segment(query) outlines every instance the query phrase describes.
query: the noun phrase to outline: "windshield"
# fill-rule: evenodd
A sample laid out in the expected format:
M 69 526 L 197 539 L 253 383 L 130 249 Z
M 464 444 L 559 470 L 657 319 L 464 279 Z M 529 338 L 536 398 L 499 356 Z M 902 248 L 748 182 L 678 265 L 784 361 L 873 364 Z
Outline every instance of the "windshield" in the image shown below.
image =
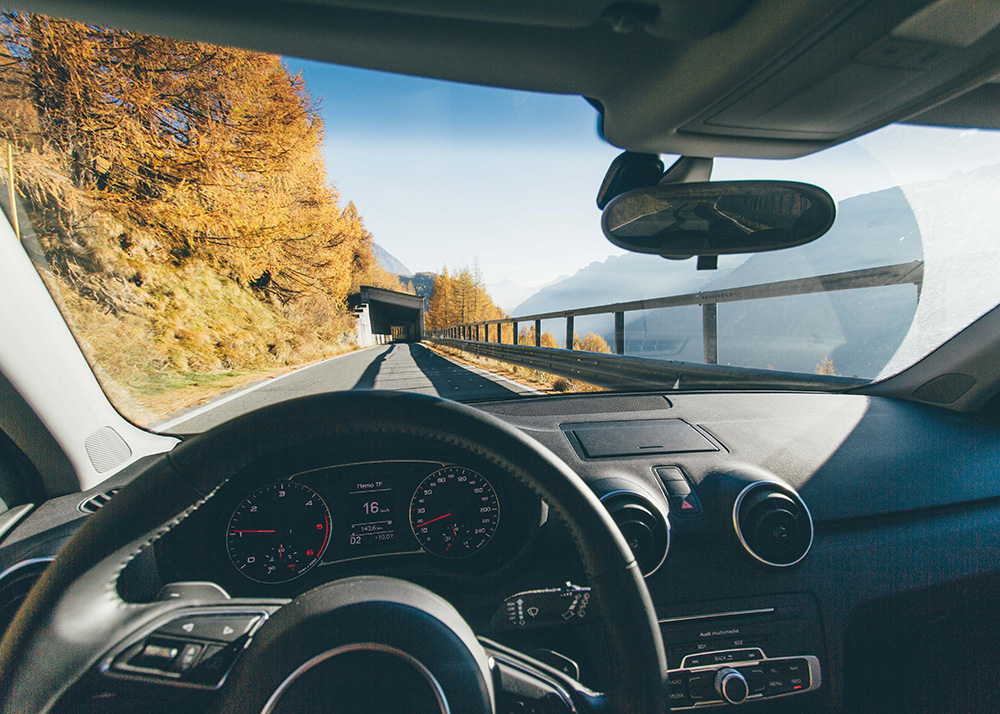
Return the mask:
M 927 354 L 1000 302 L 992 272 L 1000 164 L 1000 134 L 991 131 L 895 125 L 818 154 L 791 161 L 716 159 L 713 180 L 778 179 L 811 182 L 831 192 L 839 211 L 834 227 L 818 241 L 789 250 L 721 258 L 715 270 L 698 270 L 694 261 L 625 253 L 603 238 L 595 197 L 605 171 L 620 150 L 600 139 L 596 111 L 582 98 L 459 85 L 134 34 L 5 11 L 0 115 L 14 182 L 19 236 L 116 408 L 137 423 L 161 430 L 196 431 L 263 404 L 307 393 L 340 389 L 406 389 L 467 401 L 604 389 L 684 388 L 699 364 L 734 389 L 774 371 L 776 384 L 836 389 L 895 374 Z M 553 347 L 605 355 L 589 373 L 559 368 Z M 677 378 L 655 378 L 659 363 L 681 363 Z M 645 359 L 642 379 L 621 376 Z

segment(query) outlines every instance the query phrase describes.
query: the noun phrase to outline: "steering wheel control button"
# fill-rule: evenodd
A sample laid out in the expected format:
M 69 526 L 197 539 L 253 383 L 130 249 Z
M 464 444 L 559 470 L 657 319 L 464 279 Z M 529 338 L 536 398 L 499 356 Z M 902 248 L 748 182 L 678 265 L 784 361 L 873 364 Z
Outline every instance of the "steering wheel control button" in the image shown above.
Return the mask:
M 170 671 L 180 651 L 176 643 L 158 643 L 154 641 L 146 644 L 142 649 L 138 657 L 129 663 L 135 666 L 157 670 Z
M 587 618 L 591 597 L 590 588 L 567 583 L 563 588 L 544 589 L 520 592 L 505 599 L 492 618 L 492 626 L 502 629 L 523 629 L 537 627 L 546 627 L 554 625 L 579 623 Z
M 219 687 L 245 645 L 245 641 L 240 641 L 226 646 L 220 645 L 211 645 L 207 646 L 198 665 L 190 672 L 187 678 L 190 682 L 215 688 Z
M 183 646 L 180 653 L 174 661 L 174 665 L 173 670 L 179 673 L 184 673 L 193 667 L 201 654 L 204 647 L 202 644 L 194 643 L 188 643 Z
M 241 615 L 193 615 L 177 619 L 159 628 L 156 634 L 195 639 L 226 642 L 231 642 L 248 633 L 260 619 L 260 613 Z
M 749 694 L 749 687 L 747 682 L 743 675 L 735 669 L 729 668 L 722 668 L 716 673 L 715 684 L 716 692 L 727 702 L 731 704 L 740 704 L 744 702 Z

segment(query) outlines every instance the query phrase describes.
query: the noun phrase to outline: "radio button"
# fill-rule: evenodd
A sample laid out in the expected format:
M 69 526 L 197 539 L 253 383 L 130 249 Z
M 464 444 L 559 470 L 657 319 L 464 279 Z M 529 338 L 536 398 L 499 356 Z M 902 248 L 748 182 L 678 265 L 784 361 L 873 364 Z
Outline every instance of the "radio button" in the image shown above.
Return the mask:
M 764 658 L 762 651 L 758 649 L 742 649 L 696 655 L 690 655 L 684 658 L 683 666 L 689 668 L 746 662 L 762 661 Z
M 765 677 L 765 683 L 764 696 L 772 696 L 788 693 L 792 691 L 788 667 L 785 662 L 767 662 L 764 667 Z
M 807 662 L 803 659 L 795 659 L 787 662 L 787 667 L 789 675 L 789 683 L 792 691 L 801 691 L 809 688 L 811 684 L 810 678 L 810 674 Z
M 714 684 L 716 674 L 714 670 L 700 673 L 690 673 L 688 680 L 688 696 L 693 701 L 700 701 L 716 699 Z
M 669 680 L 668 697 L 671 708 L 677 708 L 691 706 L 692 702 L 689 698 L 687 693 L 688 673 L 683 671 L 669 672 Z
M 763 669 L 758 667 L 745 667 L 741 669 L 748 682 L 749 689 L 751 694 L 755 694 L 762 693 L 765 688 L 765 673 Z

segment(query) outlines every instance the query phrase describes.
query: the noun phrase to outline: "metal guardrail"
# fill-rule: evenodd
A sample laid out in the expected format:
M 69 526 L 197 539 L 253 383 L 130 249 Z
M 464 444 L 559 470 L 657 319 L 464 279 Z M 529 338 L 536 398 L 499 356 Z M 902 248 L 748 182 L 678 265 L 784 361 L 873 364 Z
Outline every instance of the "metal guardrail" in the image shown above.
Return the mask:
M 471 342 L 441 338 L 428 338 L 431 342 L 490 358 L 527 367 L 609 388 L 630 389 L 646 389 L 677 385 L 689 389 L 701 388 L 706 389 L 737 385 L 742 389 L 766 389 L 787 388 L 831 390 L 844 389 L 865 384 L 869 380 L 828 375 L 809 375 L 773 370 L 724 366 L 652 359 L 593 352 L 482 342 Z
M 608 387 L 641 388 L 684 380 L 685 388 L 721 386 L 738 382 L 742 388 L 771 388 L 792 384 L 806 388 L 834 389 L 855 386 L 868 380 L 827 375 L 814 375 L 718 365 L 718 303 L 908 284 L 915 284 L 919 296 L 923 275 L 923 261 L 908 263 L 742 287 L 611 304 L 462 324 L 427 332 L 430 341 L 488 357 Z M 702 308 L 705 364 L 625 356 L 624 314 L 628 312 L 699 304 Z M 575 316 L 613 313 L 615 318 L 614 354 L 572 350 Z M 541 348 L 541 320 L 556 318 L 566 319 L 566 349 Z M 518 325 L 534 322 L 535 346 L 518 345 Z M 502 326 L 512 324 L 512 344 L 502 344 Z M 497 326 L 495 341 L 490 341 L 493 324 Z

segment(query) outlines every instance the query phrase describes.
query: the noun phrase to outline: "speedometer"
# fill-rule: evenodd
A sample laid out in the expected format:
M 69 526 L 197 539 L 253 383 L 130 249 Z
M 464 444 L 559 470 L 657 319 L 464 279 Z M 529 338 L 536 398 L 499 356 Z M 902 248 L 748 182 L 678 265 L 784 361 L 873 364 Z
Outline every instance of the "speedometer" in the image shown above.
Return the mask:
M 423 480 L 414 493 L 410 504 L 410 522 L 414 535 L 425 550 L 443 558 L 461 558 L 473 555 L 483 549 L 495 534 L 499 521 L 499 504 L 495 490 L 486 478 L 471 469 L 456 467 L 446 467 L 433 473 Z
M 261 488 L 243 500 L 231 516 L 227 531 L 227 547 L 232 564 L 246 577 L 260 582 L 275 583 L 288 581 L 302 575 L 319 561 L 330 540 L 331 520 L 329 510 L 319 494 L 306 486 L 293 482 L 279 482 Z

